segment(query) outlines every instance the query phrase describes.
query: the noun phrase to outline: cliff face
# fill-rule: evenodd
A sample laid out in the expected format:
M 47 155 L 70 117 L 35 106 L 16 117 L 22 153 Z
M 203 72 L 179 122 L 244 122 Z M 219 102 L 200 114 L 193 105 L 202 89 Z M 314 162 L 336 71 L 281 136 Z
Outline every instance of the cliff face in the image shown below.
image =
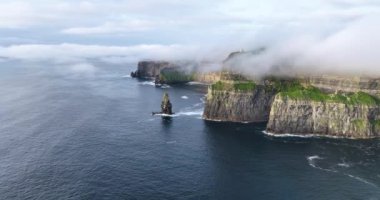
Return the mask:
M 148 78 L 155 77 L 159 75 L 160 75 L 161 70 L 167 68 L 174 67 L 174 64 L 164 61 L 140 61 L 138 64 L 138 68 L 136 72 L 132 72 L 131 74 L 133 77 L 144 78 Z
M 220 90 L 213 88 L 211 85 L 208 90 L 203 117 L 207 120 L 212 120 L 238 122 L 259 122 L 268 121 L 271 102 L 272 102 L 275 93 L 271 91 L 267 91 L 264 87 L 258 86 L 251 90 L 247 90 L 243 91 L 239 90 Z
M 334 136 L 353 138 L 370 138 L 380 136 L 380 109 L 378 105 L 352 104 L 333 102 L 320 102 L 309 100 L 295 100 L 277 94 L 272 104 L 270 114 L 269 121 L 267 125 L 267 131 L 272 133 L 279 134 L 289 133 L 294 134 L 310 134 Z
M 184 61 L 169 62 L 167 61 L 140 61 L 138 64 L 138 69 L 134 72 L 130 73 L 132 77 L 143 78 L 155 78 L 156 84 L 168 84 L 183 83 L 187 82 L 194 81 L 210 84 L 220 80 L 220 72 L 199 72 L 198 69 L 204 67 L 202 64 L 196 62 Z
M 220 72 L 198 72 L 194 74 L 194 81 L 210 84 L 214 83 L 220 80 L 221 78 Z

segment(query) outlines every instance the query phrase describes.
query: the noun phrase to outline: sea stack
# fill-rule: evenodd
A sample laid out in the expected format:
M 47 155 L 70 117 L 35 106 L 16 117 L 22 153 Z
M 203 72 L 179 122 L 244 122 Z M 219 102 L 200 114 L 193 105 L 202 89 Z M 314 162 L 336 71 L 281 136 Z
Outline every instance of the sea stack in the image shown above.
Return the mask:
M 161 110 L 162 114 L 172 115 L 173 114 L 172 109 L 172 105 L 170 101 L 169 96 L 167 92 L 165 92 L 163 98 L 161 106 Z

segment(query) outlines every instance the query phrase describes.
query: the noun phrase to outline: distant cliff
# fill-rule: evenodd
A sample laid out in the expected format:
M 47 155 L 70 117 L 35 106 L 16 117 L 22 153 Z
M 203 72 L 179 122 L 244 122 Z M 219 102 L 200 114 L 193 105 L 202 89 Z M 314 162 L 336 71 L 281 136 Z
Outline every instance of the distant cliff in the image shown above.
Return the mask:
M 220 72 L 208 72 L 203 69 L 204 66 L 200 63 L 188 61 L 139 61 L 136 71 L 131 73 L 131 77 L 142 78 L 148 78 L 155 79 L 155 84 L 171 84 L 184 83 L 194 81 L 210 84 L 220 80 Z
M 140 61 L 138 64 L 137 69 L 136 71 L 131 73 L 132 78 L 133 77 L 142 78 L 150 78 L 154 77 L 159 76 L 162 69 L 174 67 L 176 66 L 172 63 L 165 61 Z

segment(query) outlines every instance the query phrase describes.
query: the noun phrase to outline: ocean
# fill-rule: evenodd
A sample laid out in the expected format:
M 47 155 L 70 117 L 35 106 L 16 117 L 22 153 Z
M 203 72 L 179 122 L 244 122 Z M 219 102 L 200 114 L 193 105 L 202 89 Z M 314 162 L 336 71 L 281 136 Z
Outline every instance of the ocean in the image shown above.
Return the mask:
M 310 200 L 329 199 L 380 199 L 380 139 L 360 140 L 321 138 L 276 137 L 264 134 L 265 124 L 261 123 L 247 124 L 203 121 L 202 114 L 207 85 L 191 84 L 155 87 L 151 80 L 139 80 L 131 78 L 129 74 L 137 66 L 97 62 L 77 68 L 66 64 L 29 62 L 1 61 L 0 66 L 0 199 L 206 199 L 306 199 Z M 150 115 L 154 111 L 159 111 L 163 92 L 169 93 L 175 115 L 170 119 Z

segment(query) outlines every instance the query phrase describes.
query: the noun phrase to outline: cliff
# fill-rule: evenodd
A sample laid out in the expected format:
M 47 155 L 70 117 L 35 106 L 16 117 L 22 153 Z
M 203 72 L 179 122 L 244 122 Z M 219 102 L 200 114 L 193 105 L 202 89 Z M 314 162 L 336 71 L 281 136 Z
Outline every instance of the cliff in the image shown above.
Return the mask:
M 221 81 L 216 83 L 209 87 L 205 105 L 204 116 L 205 120 L 216 120 L 238 122 L 252 122 L 267 121 L 267 131 L 274 134 L 287 134 L 285 133 L 304 135 L 317 135 L 334 136 L 350 138 L 371 138 L 380 136 L 380 100 L 375 96 L 361 91 L 357 92 L 345 92 L 339 91 L 332 93 L 321 90 L 311 85 L 305 85 L 304 81 L 299 79 L 278 80 L 269 78 L 258 84 L 252 81 Z
M 210 84 L 220 80 L 220 72 L 206 72 L 207 68 L 207 64 L 189 61 L 140 61 L 136 71 L 131 73 L 131 77 L 142 78 L 154 78 L 156 84 L 171 84 L 184 83 L 192 81 L 195 81 Z M 201 68 L 204 71 L 200 71 Z
M 289 97 L 277 94 L 272 104 L 270 114 L 269 121 L 267 125 L 267 131 L 272 133 L 279 134 L 289 133 L 302 135 L 307 134 L 344 137 L 349 138 L 367 138 L 378 137 L 380 134 L 380 108 L 377 103 L 347 103 L 335 101 L 317 101 L 309 99 L 305 100 L 293 99 Z
M 275 94 L 274 90 L 269 90 L 262 86 L 257 86 L 253 81 L 219 81 L 209 87 L 206 99 L 203 117 L 207 120 L 229 121 L 236 122 L 259 122 L 268 121 L 269 116 L 270 106 Z
M 161 70 L 167 68 L 175 67 L 176 66 L 172 63 L 165 61 L 140 61 L 138 64 L 137 69 L 136 71 L 131 73 L 132 78 L 133 77 L 142 78 L 152 78 L 157 76 L 160 75 Z
M 346 92 L 357 92 L 361 91 L 376 96 L 380 97 L 380 79 L 378 78 L 365 77 L 353 76 L 339 76 L 325 75 L 323 76 L 316 76 L 308 77 L 302 80 L 303 83 L 307 85 L 311 85 L 320 89 L 324 91 L 333 93 L 341 91 Z

